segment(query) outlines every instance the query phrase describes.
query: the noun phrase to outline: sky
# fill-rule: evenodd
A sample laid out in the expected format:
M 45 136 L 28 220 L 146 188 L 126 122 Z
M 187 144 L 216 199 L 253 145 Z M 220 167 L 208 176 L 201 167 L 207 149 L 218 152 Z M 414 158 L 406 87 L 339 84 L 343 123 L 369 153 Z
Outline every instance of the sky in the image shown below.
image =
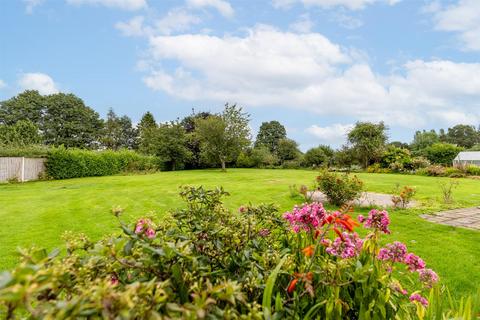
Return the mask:
M 388 125 L 390 140 L 411 141 L 415 130 L 445 128 L 460 123 L 478 126 L 480 122 L 480 0 L 242 0 L 0 0 L 0 100 L 5 100 L 27 89 L 34 89 L 43 94 L 61 92 L 74 93 L 104 117 L 110 107 L 119 115 L 127 114 L 136 123 L 146 111 L 151 111 L 159 122 L 182 118 L 194 110 L 220 112 L 226 102 L 241 106 L 250 114 L 253 135 L 263 121 L 278 120 L 287 128 L 288 136 L 298 142 L 302 150 L 321 144 L 340 145 L 345 142 L 345 135 L 356 121 L 383 121 Z

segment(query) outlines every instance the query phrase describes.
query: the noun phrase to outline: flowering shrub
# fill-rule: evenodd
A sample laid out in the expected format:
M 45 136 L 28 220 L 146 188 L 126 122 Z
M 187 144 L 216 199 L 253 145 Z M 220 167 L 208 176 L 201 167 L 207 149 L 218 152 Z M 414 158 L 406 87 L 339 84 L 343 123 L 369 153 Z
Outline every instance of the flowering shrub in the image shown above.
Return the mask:
M 399 193 L 399 195 L 393 195 L 391 199 L 395 208 L 407 208 L 416 193 L 416 189 L 412 187 L 408 186 L 404 186 Z
M 373 210 L 360 220 L 370 232 L 362 239 L 355 231 L 361 224 L 348 214 L 348 205 L 336 212 L 329 212 L 318 202 L 295 207 L 281 217 L 274 205 L 243 205 L 235 213 L 228 210 L 222 205 L 222 197 L 229 195 L 222 189 L 206 190 L 201 187 L 183 187 L 180 194 L 187 204 L 184 209 L 174 211 L 160 223 L 153 217 L 144 217 L 131 224 L 120 223 L 123 233 L 114 235 L 95 243 L 83 235 L 65 234 L 67 253 L 61 258 L 56 250 L 49 254 L 44 250 L 34 249 L 22 251 L 22 262 L 13 270 L 0 276 L 0 318 L 10 319 L 26 316 L 33 319 L 261 319 L 406 319 L 423 318 L 428 307 L 427 290 L 438 290 L 438 277 L 434 271 L 427 269 L 423 260 L 407 250 L 404 244 L 397 242 L 380 247 L 379 241 L 381 236 L 389 233 L 390 222 L 387 211 Z M 114 208 L 113 212 L 119 219 L 122 215 L 122 208 Z

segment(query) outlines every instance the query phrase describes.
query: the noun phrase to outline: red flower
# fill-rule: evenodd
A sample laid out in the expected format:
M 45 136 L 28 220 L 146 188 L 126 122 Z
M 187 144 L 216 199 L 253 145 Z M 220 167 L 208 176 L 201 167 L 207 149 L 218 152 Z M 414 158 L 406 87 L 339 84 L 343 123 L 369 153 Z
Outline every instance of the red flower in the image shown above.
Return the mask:
M 287 292 L 291 294 L 295 289 L 296 287 L 297 281 L 298 283 L 298 278 L 294 278 L 296 279 L 293 279 L 290 283 L 288 287 Z

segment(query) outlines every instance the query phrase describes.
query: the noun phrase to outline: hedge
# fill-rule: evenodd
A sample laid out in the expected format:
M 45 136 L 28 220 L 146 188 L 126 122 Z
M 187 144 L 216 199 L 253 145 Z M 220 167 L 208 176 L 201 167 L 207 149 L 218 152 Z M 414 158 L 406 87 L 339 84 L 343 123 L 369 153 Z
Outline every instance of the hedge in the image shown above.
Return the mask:
M 158 170 L 157 159 L 154 157 L 141 155 L 133 151 L 126 150 L 120 151 L 93 151 L 77 149 L 68 149 L 62 147 L 51 149 L 47 156 L 46 167 L 47 177 L 55 179 L 63 179 L 84 177 L 114 175 L 122 172 L 133 171 Z
M 42 158 L 47 156 L 50 150 L 48 146 L 38 145 L 34 145 L 30 146 L 0 146 L 0 157 L 17 157 L 38 158 Z

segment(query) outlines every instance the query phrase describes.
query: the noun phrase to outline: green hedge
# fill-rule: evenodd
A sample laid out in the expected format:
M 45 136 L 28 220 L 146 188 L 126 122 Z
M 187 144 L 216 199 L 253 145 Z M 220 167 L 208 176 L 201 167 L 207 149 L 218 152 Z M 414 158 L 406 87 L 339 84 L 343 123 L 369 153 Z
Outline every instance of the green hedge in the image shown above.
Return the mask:
M 18 157 L 39 158 L 46 157 L 50 151 L 49 147 L 41 145 L 23 146 L 4 146 L 0 145 L 0 157 Z
M 46 170 L 48 177 L 55 179 L 63 179 L 94 176 L 104 176 L 117 174 L 123 172 L 134 171 L 157 170 L 158 166 L 157 164 L 158 160 L 154 157 L 141 155 L 135 152 L 126 150 L 122 151 L 93 151 L 77 149 L 55 148 L 48 153 L 46 164 Z

